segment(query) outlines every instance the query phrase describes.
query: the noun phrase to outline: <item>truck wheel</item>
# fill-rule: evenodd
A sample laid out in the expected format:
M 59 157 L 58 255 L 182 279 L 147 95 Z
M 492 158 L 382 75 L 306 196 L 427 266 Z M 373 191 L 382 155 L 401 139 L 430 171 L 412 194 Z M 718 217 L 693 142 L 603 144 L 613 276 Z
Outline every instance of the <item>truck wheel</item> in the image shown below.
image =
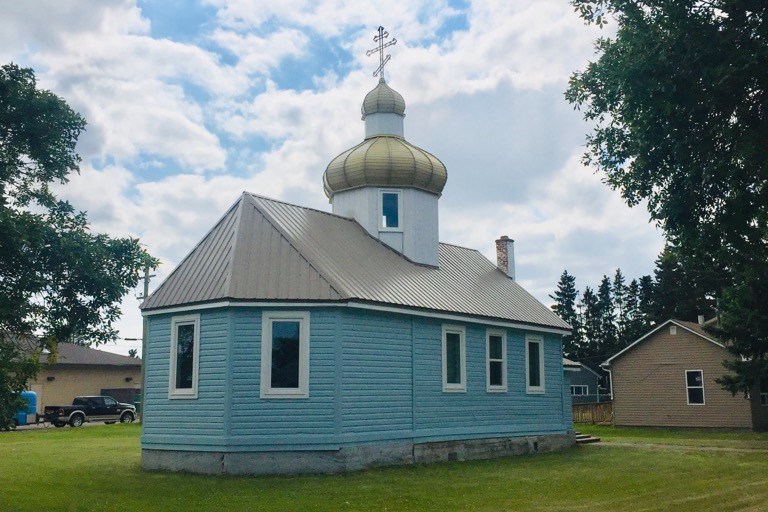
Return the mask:
M 84 417 L 80 414 L 76 414 L 71 417 L 69 423 L 71 427 L 81 427 L 84 421 Z
M 123 423 L 130 423 L 134 421 L 134 416 L 132 412 L 126 411 L 125 413 L 124 411 L 120 417 L 120 422 Z
M 66 422 L 62 422 L 58 421 L 56 422 L 54 422 L 53 425 L 58 428 L 62 428 L 62 427 L 66 426 Z

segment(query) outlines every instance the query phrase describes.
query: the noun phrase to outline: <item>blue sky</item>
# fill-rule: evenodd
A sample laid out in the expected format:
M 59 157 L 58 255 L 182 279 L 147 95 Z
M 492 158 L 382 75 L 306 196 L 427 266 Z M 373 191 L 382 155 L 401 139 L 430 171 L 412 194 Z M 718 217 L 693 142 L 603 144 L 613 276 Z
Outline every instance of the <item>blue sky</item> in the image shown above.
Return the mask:
M 275 0 L 138 1 L 132 0 L 4 2 L 0 31 L 0 60 L 35 68 L 40 86 L 56 92 L 89 121 L 77 148 L 83 159 L 82 171 L 58 192 L 88 214 L 94 230 L 118 236 L 137 236 L 163 263 L 152 289 L 164 278 L 244 190 L 330 211 L 321 183 L 323 170 L 334 156 L 363 139 L 359 108 L 365 94 L 376 85 L 377 59 L 364 57 L 380 24 L 398 40 L 384 76 L 406 99 L 405 133 L 408 140 L 438 156 L 447 166 L 449 179 L 440 202 L 440 240 L 476 248 L 493 259 L 493 240 L 504 233 L 516 240 L 517 276 L 523 285 L 545 303 L 564 268 L 576 276 L 581 290 L 620 266 L 630 279 L 650 272 L 664 241 L 642 207 L 630 208 L 579 161 L 588 127 L 562 97 L 570 74 L 594 58 L 592 42 L 601 32 L 582 24 L 566 0 L 405 1 Z M 138 301 L 128 296 L 119 326 L 123 337 L 141 337 Z M 123 354 L 138 343 L 123 341 L 109 349 Z

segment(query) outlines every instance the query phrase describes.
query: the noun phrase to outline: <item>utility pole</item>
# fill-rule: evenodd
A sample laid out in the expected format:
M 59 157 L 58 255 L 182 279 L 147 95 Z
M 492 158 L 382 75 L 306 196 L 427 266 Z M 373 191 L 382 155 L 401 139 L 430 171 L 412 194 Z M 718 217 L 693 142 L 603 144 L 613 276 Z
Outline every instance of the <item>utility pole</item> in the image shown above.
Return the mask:
M 143 417 L 146 400 L 145 401 L 146 387 L 146 364 L 147 342 L 148 329 L 146 316 L 145 318 L 142 314 L 142 351 L 141 355 L 142 359 L 142 373 L 141 396 L 141 406 L 140 423 L 143 424 Z M 150 279 L 156 275 L 150 273 L 150 265 L 149 260 L 145 263 L 143 281 L 144 281 L 143 292 L 143 296 L 137 296 L 137 299 L 146 300 L 149 294 L 149 289 Z

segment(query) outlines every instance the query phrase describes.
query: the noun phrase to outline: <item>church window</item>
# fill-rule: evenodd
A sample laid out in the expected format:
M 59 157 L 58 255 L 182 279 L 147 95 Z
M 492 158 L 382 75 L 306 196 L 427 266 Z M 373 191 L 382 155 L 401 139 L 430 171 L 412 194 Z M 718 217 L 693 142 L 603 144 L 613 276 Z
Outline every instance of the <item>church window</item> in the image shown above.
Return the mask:
M 171 339 L 169 385 L 169 398 L 186 398 L 193 399 L 197 397 L 199 350 L 199 332 L 200 318 L 198 314 L 180 317 L 174 317 L 171 322 Z
M 392 190 L 381 190 L 380 197 L 381 223 L 380 228 L 384 230 L 402 230 L 402 225 L 401 213 L 402 209 L 400 191 Z
M 466 392 L 466 355 L 465 332 L 464 327 L 458 326 L 444 326 L 442 340 L 442 360 L 443 392 Z
M 543 340 L 540 336 L 534 336 L 530 335 L 526 337 L 526 393 L 545 393 L 544 380 L 544 363 Z
M 308 398 L 309 362 L 309 313 L 305 312 L 265 311 L 262 316 L 261 379 L 261 398 Z
M 500 330 L 488 330 L 486 340 L 486 360 L 487 392 L 503 392 L 507 391 L 506 373 L 506 335 L 504 331 Z

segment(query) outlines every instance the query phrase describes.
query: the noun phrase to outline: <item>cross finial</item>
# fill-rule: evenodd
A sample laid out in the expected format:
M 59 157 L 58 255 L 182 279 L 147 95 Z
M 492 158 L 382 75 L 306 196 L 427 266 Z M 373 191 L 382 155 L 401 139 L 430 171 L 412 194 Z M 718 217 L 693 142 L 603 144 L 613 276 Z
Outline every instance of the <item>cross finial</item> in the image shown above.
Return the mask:
M 378 42 L 378 46 L 365 52 L 367 57 L 377 52 L 379 53 L 380 61 L 379 67 L 373 72 L 373 77 L 383 73 L 384 67 L 391 57 L 390 54 L 384 55 L 384 48 L 391 46 L 397 43 L 397 40 L 393 37 L 391 41 L 384 43 L 384 40 L 389 37 L 389 33 L 381 26 L 378 27 L 378 35 L 373 38 L 374 42 Z

